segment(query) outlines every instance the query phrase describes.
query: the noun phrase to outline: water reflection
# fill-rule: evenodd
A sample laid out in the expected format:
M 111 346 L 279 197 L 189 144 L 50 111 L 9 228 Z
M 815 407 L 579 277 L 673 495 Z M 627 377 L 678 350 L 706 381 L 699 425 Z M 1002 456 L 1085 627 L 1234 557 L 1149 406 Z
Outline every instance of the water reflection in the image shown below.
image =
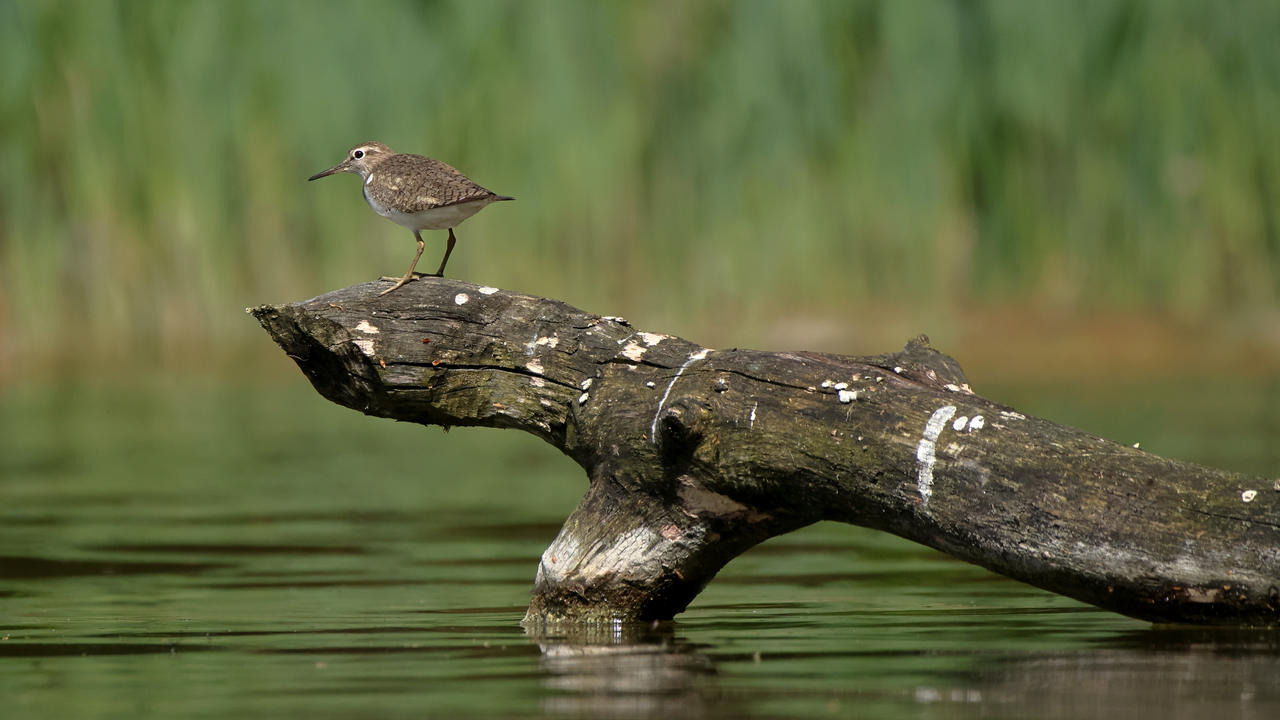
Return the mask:
M 732 562 L 675 623 L 529 632 L 519 627 L 538 559 L 583 490 L 572 463 L 537 441 L 501 432 L 439 434 L 319 406 L 308 387 L 295 398 L 264 393 L 187 399 L 145 426 L 119 421 L 122 402 L 140 402 L 135 392 L 78 411 L 67 430 L 35 432 L 50 413 L 37 402 L 0 405 L 0 546 L 0 688 L 8 717 L 156 716 L 737 718 L 1067 716 L 1280 717 L 1280 632 L 1154 628 L 1018 584 L 883 534 L 824 524 L 765 543 Z M 209 409 L 191 429 L 191 405 Z M 430 461 L 406 463 L 406 447 Z
M 971 673 L 970 685 L 984 695 L 984 703 L 1003 705 L 1032 717 L 1093 717 L 1122 715 L 1127 712 L 1140 716 L 1152 716 L 1158 708 L 1161 718 L 1205 718 L 1228 712 L 1239 717 L 1275 717 L 1280 701 L 1280 632 L 1264 630 L 1152 628 L 1144 630 L 1118 633 L 1091 643 L 1091 648 L 1073 652 L 1043 653 L 1035 652 L 996 659 Z
M 552 632 L 532 630 L 527 634 L 540 650 L 545 689 L 556 691 L 541 704 L 548 713 L 577 717 L 655 717 L 678 718 L 771 716 L 766 708 L 791 694 L 783 677 L 801 675 L 811 694 L 792 698 L 788 706 L 817 716 L 858 707 L 936 707 L 948 715 L 1002 713 L 1041 718 L 1110 716 L 1128 711 L 1147 716 L 1157 709 L 1162 718 L 1203 718 L 1231 709 L 1241 711 L 1241 717 L 1273 717 L 1280 704 L 1280 631 L 1160 628 L 1106 634 L 1067 652 L 928 648 L 928 642 L 909 650 L 868 647 L 832 648 L 770 656 L 756 653 L 745 658 L 725 647 L 691 641 L 675 622 L 646 626 L 597 626 Z M 810 662 L 833 668 L 868 660 L 885 668 L 852 673 L 835 670 L 805 671 Z M 917 683 L 904 683 L 896 663 L 915 656 Z M 951 670 L 920 675 L 920 667 L 947 665 Z M 766 620 L 754 629 L 767 634 L 779 628 Z M 756 668 L 766 668 L 772 679 L 760 681 Z M 705 623 L 699 620 L 690 629 L 698 635 Z M 946 636 L 941 624 L 933 624 L 933 633 Z M 932 622 L 945 624 L 947 616 L 935 616 Z M 1005 618 L 1023 614 L 1006 609 Z
M 711 659 L 686 640 L 677 637 L 672 622 L 644 625 L 594 625 L 580 628 L 532 629 L 528 635 L 538 646 L 542 654 L 540 666 L 545 674 L 544 687 L 555 692 L 542 701 L 542 708 L 551 713 L 579 717 L 617 718 L 626 717 L 669 717 L 698 718 L 708 716 L 712 710 L 722 715 L 727 709 L 712 677 L 716 671 Z

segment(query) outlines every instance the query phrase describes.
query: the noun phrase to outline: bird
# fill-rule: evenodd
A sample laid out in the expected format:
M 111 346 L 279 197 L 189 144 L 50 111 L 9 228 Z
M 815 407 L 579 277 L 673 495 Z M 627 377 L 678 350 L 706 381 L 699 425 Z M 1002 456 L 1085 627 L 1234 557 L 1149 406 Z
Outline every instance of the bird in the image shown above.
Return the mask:
M 477 184 L 453 167 L 441 161 L 415 154 L 397 153 L 383 143 L 370 141 L 359 144 L 349 150 L 344 160 L 333 167 L 311 176 L 308 181 L 344 172 L 359 175 L 363 182 L 363 196 L 370 207 L 378 214 L 412 231 L 417 242 L 417 250 L 407 271 L 402 277 L 384 276 L 382 280 L 396 282 L 378 295 L 385 295 L 420 277 L 442 277 L 456 240 L 453 228 L 493 202 L 513 200 L 513 197 L 499 195 Z M 447 246 L 439 268 L 432 274 L 415 273 L 414 269 L 426 246 L 419 231 L 448 229 Z

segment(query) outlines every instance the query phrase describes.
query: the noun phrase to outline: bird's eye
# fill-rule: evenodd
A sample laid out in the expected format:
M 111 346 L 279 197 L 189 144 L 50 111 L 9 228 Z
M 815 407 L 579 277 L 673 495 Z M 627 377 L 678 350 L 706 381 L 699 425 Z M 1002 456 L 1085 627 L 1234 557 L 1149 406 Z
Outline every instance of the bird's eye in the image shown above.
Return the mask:
M 355 150 L 352 154 L 354 158 L 359 159 L 363 158 L 365 154 L 363 150 Z

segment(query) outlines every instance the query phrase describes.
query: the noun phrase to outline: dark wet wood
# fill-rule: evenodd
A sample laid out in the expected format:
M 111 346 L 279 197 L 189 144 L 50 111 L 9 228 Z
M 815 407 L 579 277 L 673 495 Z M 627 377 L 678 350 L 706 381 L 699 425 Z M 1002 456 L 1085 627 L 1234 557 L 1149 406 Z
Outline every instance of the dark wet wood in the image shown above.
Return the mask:
M 761 540 L 822 520 L 837 520 L 891 532 L 1016 579 L 1120 613 L 1156 622 L 1255 625 L 1280 625 L 1280 492 L 1273 481 L 1174 461 L 1019 412 L 971 393 L 959 365 L 918 337 L 898 353 L 870 357 L 705 348 L 681 338 L 643 331 L 618 318 L 595 316 L 558 301 L 431 277 L 378 297 L 386 283 L 366 283 L 299 303 L 255 308 L 252 313 L 326 398 L 371 415 L 434 425 L 513 428 L 532 433 L 561 449 L 587 470 L 588 493 L 540 560 L 526 624 L 664 619 L 681 612 L 727 562 Z

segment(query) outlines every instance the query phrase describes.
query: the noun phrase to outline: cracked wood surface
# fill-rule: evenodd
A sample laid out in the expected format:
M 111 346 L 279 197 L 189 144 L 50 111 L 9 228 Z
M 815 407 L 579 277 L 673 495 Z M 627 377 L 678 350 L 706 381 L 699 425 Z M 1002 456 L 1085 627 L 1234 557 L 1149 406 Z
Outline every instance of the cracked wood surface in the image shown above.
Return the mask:
M 841 521 L 892 532 L 1019 580 L 1121 613 L 1156 622 L 1280 625 L 1280 493 L 1271 481 L 1168 459 L 1020 413 L 972 393 L 957 363 L 917 337 L 902 352 L 859 358 L 815 353 L 709 349 L 674 336 L 639 330 L 620 318 L 595 316 L 557 301 L 432 277 L 378 298 L 384 283 L 366 283 L 298 303 L 255 308 L 252 313 L 326 398 L 368 414 L 427 424 L 523 429 L 558 447 L 587 471 L 588 492 L 540 560 L 526 623 L 667 619 L 682 610 L 729 560 L 766 538 L 822 520 Z

